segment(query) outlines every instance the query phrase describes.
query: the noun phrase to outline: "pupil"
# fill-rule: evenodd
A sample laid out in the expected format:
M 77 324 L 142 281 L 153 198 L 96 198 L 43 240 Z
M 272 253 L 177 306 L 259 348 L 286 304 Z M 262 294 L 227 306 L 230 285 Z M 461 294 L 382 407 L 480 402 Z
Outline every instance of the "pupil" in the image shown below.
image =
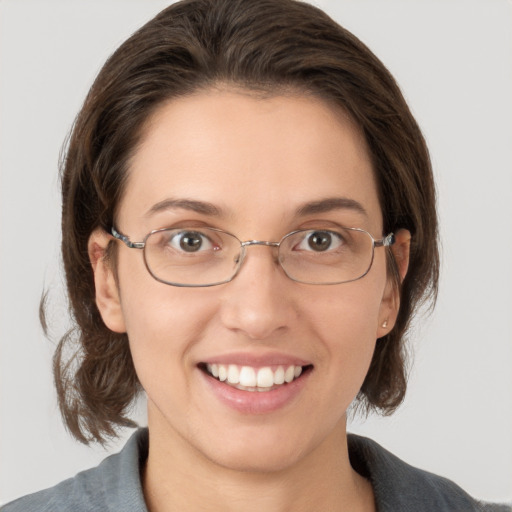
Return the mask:
M 331 243 L 331 234 L 324 232 L 315 232 L 309 237 L 308 242 L 309 246 L 316 251 L 325 251 L 330 247 Z
M 192 233 L 188 233 L 183 235 L 180 239 L 180 247 L 185 251 L 190 252 L 194 252 L 200 249 L 202 242 L 200 237 Z

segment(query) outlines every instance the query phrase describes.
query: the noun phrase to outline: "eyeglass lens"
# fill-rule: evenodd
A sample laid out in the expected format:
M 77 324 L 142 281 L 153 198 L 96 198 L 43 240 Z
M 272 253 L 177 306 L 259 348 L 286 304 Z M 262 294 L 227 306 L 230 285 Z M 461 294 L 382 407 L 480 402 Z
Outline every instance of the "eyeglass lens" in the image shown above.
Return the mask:
M 149 234 L 145 240 L 144 255 L 147 268 L 157 280 L 170 284 L 188 286 L 205 286 L 219 284 L 230 281 L 237 273 L 244 258 L 246 247 L 242 247 L 240 240 L 233 235 L 223 231 L 211 228 L 186 228 L 158 230 Z M 285 236 L 279 243 L 279 247 L 271 247 L 270 250 L 278 250 L 278 260 L 288 277 L 296 281 L 312 284 L 333 284 L 351 281 L 362 277 L 370 268 L 373 257 L 373 238 L 365 231 L 354 228 L 337 228 L 335 229 L 313 229 L 296 231 Z

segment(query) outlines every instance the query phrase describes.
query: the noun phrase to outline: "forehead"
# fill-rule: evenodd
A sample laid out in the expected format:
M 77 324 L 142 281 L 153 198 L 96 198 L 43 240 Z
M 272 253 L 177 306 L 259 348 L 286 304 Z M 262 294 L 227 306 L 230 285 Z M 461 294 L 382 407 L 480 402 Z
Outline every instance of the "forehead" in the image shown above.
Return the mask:
M 373 222 L 380 223 L 380 212 L 372 166 L 364 139 L 359 129 L 345 112 L 316 97 L 301 95 L 262 97 L 244 91 L 212 90 L 172 100 L 161 106 L 145 126 L 140 144 L 131 161 L 126 189 L 118 214 L 124 224 L 142 222 L 155 205 L 171 199 L 201 201 L 213 204 L 221 211 L 236 218 L 280 219 L 298 210 L 302 204 L 334 197 L 341 197 L 360 202 Z

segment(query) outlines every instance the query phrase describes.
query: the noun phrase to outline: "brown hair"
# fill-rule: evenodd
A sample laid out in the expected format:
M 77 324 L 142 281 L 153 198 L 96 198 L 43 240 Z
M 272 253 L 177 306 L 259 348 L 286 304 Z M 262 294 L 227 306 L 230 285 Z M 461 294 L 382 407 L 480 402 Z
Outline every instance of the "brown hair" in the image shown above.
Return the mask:
M 434 186 L 429 156 L 423 137 L 394 80 L 382 63 L 354 36 L 312 5 L 292 0 L 186 0 L 168 7 L 129 38 L 108 60 L 96 79 L 75 122 L 62 166 L 62 250 L 71 312 L 75 328 L 60 340 L 54 359 L 54 371 L 61 412 L 71 433 L 82 442 L 105 441 L 121 426 L 134 426 L 126 414 L 140 387 L 134 368 L 126 335 L 112 332 L 104 325 L 95 303 L 95 288 L 87 248 L 88 239 L 94 229 L 101 227 L 109 231 L 122 195 L 130 157 L 136 149 L 143 125 L 163 101 L 222 83 L 227 83 L 272 94 L 289 88 L 318 96 L 340 106 L 353 117 L 363 132 L 373 161 L 386 233 L 406 227 L 413 235 L 408 273 L 401 286 L 401 306 L 395 328 L 378 342 L 371 365 L 358 397 L 367 410 L 376 409 L 389 414 L 402 402 L 406 387 L 404 337 L 411 319 L 421 302 L 436 295 L 438 275 L 437 224 Z

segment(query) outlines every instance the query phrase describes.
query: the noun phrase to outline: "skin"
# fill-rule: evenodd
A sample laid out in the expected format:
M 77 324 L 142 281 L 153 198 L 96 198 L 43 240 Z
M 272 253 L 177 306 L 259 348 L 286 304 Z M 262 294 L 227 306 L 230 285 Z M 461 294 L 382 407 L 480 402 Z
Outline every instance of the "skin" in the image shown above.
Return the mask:
M 102 256 L 111 237 L 98 229 L 90 238 L 89 251 L 95 274 L 98 307 L 107 326 L 114 331 L 128 333 L 136 371 L 147 395 L 150 450 L 143 481 L 146 500 L 151 511 L 190 510 L 330 510 L 375 511 L 371 485 L 350 467 L 346 439 L 346 410 L 362 386 L 377 340 L 393 328 L 399 306 L 398 293 L 386 274 L 385 249 L 376 249 L 371 271 L 361 280 L 332 286 L 299 284 L 286 277 L 269 247 L 251 246 L 241 271 L 232 282 L 209 288 L 178 288 L 155 281 L 145 268 L 141 251 L 130 249 L 119 242 L 117 280 Z M 365 229 L 377 239 L 385 235 L 372 167 L 363 137 L 345 113 L 312 96 L 288 95 L 262 98 L 246 91 L 218 87 L 163 104 L 145 127 L 142 142 L 132 159 L 127 187 L 116 218 L 116 228 L 139 242 L 149 231 L 186 221 L 227 230 L 242 239 L 276 241 L 292 230 L 334 223 Z M 217 357 L 229 359 L 234 352 L 253 356 L 283 354 L 304 360 L 313 366 L 299 393 L 277 410 L 262 414 L 243 413 L 222 403 L 205 383 L 205 376 L 197 365 Z M 365 214 L 350 207 L 298 216 L 297 209 L 306 203 L 339 196 L 359 202 Z M 210 202 L 224 213 L 215 216 L 183 208 L 171 208 L 147 214 L 155 204 L 170 198 Z M 407 269 L 410 234 L 401 230 L 392 249 L 403 277 Z

